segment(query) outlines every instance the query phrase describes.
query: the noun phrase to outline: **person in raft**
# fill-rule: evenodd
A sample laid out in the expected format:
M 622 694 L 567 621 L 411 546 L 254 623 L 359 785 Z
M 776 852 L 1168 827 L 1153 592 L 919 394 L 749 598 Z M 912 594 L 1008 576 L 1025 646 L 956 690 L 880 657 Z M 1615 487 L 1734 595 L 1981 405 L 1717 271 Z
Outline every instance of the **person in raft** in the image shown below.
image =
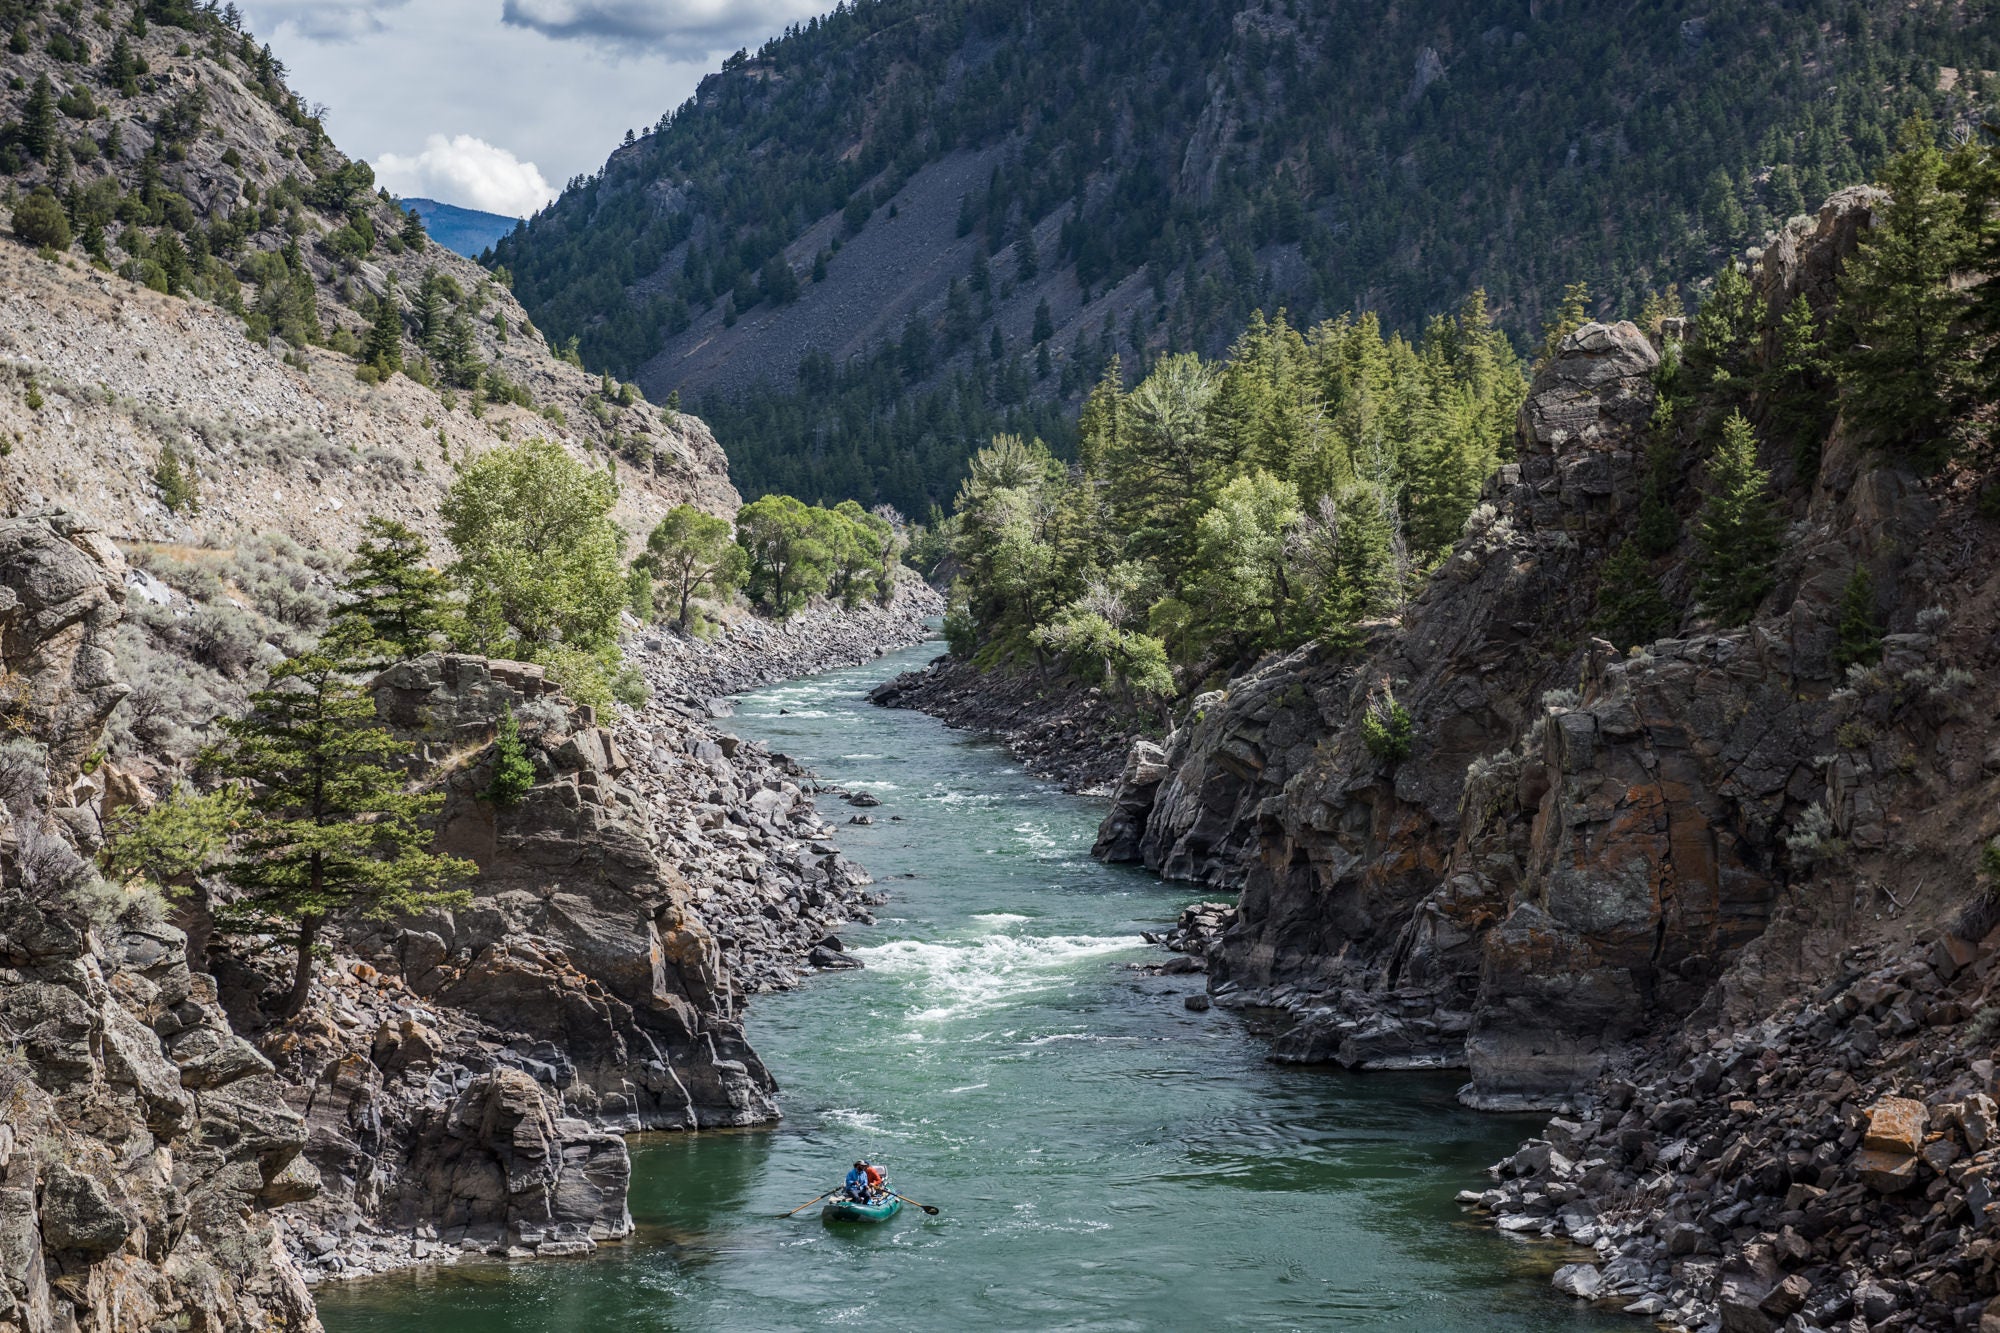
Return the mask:
M 870 1193 L 868 1166 L 864 1161 L 856 1161 L 845 1177 L 843 1191 L 847 1197 L 858 1202 L 866 1202 Z
M 886 1173 L 874 1163 L 863 1162 L 870 1198 L 880 1198 L 886 1193 Z

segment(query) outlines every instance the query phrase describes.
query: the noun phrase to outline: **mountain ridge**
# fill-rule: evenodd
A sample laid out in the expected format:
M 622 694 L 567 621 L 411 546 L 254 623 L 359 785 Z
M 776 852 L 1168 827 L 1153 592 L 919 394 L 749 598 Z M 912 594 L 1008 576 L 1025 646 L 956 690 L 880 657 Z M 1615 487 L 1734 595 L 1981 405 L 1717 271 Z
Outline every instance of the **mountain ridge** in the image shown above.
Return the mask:
M 1635 311 L 1648 293 L 1705 278 L 1722 255 L 1880 164 L 1894 123 L 1920 109 L 1942 124 L 1971 126 L 2000 53 L 1992 16 L 1953 5 L 1791 8 L 1744 0 L 1705 7 L 1448 4 L 1414 12 L 1381 2 L 1334 17 L 1266 0 L 1041 9 L 1012 0 L 870 0 L 803 24 L 705 79 L 696 95 L 496 247 L 539 322 L 579 343 L 585 363 L 703 403 L 732 439 L 735 476 L 745 490 L 886 499 L 912 510 L 950 498 L 962 455 L 999 429 L 1069 438 L 1046 402 L 1074 403 L 1116 353 L 1128 379 L 1166 351 L 1220 352 L 1255 308 L 1305 321 L 1366 307 L 1409 334 L 1480 286 L 1517 341 L 1539 330 L 1573 282 L 1588 281 L 1593 313 Z M 870 239 L 918 228 L 919 245 Z

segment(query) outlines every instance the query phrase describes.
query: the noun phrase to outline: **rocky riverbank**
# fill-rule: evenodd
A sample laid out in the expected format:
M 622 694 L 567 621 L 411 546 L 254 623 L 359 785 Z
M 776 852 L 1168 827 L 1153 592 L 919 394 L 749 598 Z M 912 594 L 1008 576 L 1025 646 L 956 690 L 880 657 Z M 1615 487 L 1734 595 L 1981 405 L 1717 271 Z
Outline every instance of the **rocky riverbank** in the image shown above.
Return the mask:
M 882 707 L 913 709 L 934 716 L 951 726 L 994 736 L 1032 773 L 1080 794 L 1103 795 L 1111 791 L 1123 766 L 1131 736 L 1142 724 L 1120 713 L 1098 690 L 1012 666 L 983 670 L 962 659 L 942 655 L 920 671 L 905 673 L 875 688 L 869 700 Z
M 736 616 L 710 639 L 647 631 L 630 646 L 652 689 L 652 702 L 606 723 L 563 700 L 533 666 L 438 654 L 393 668 L 376 682 L 378 711 L 421 738 L 432 761 L 461 757 L 449 781 L 439 846 L 480 863 L 473 908 L 348 939 L 324 975 L 326 1022 L 288 1025 L 265 1039 L 293 1074 L 325 1188 L 317 1201 L 286 1210 L 286 1241 L 309 1282 L 473 1254 L 515 1257 L 580 1254 L 628 1233 L 626 1131 L 756 1125 L 776 1120 L 775 1083 L 740 1034 L 747 997 L 796 985 L 812 967 L 852 965 L 828 937 L 880 901 L 864 872 L 844 859 L 813 797 L 830 792 L 789 759 L 717 728 L 723 695 L 782 678 L 854 664 L 924 638 L 936 595 L 917 581 L 886 607 L 810 609 L 783 627 Z M 502 704 L 515 710 L 538 780 L 516 809 L 498 812 L 478 795 L 491 779 L 488 741 Z
M 469 907 L 331 931 L 303 1014 L 276 1020 L 288 968 L 279 940 L 210 937 L 199 898 L 168 909 L 99 883 L 89 857 L 113 806 L 153 799 L 143 783 L 90 760 L 126 688 L 112 654 L 129 572 L 114 545 L 72 518 L 54 514 L 0 523 L 0 610 L 10 739 L 0 749 L 0 1038 L 16 1055 L 0 1063 L 1 1327 L 113 1326 L 111 1308 L 221 1327 L 312 1329 L 311 1283 L 477 1253 L 515 1258 L 580 1254 L 629 1233 L 627 1132 L 767 1124 L 777 1118 L 773 1079 L 741 1035 L 747 997 L 797 984 L 810 967 L 851 965 L 827 937 L 878 901 L 815 807 L 816 783 L 792 761 L 716 728 L 710 697 L 787 673 L 861 661 L 924 635 L 928 589 L 852 616 L 822 609 L 784 632 L 754 627 L 638 657 L 655 691 L 648 707 L 607 720 L 569 702 L 536 666 L 440 652 L 387 668 L 372 684 L 377 714 L 414 743 L 443 797 L 436 845 L 479 866 Z M 534 783 L 511 807 L 489 799 L 501 712 L 515 713 Z
M 768 684 L 861 664 L 894 650 L 920 644 L 932 635 L 931 624 L 944 613 L 944 598 L 911 570 L 898 568 L 896 595 L 886 607 L 870 601 L 849 611 L 822 599 L 780 624 L 734 608 L 722 613 L 705 638 L 660 626 L 632 636 L 627 649 L 642 666 L 656 694 L 698 706 Z
M 1992 1049 L 2000 935 L 1976 941 L 1945 933 L 1920 952 L 1885 958 L 1871 947 L 1849 950 L 1817 993 L 1744 1028 L 1704 1027 L 1676 1036 L 1493 1169 L 1495 1188 L 1460 1196 L 1506 1231 L 1594 1249 L 1597 1260 L 1565 1266 L 1554 1280 L 1568 1295 L 1687 1329 L 1719 1326 L 1733 1333 L 1818 1330 L 1991 1329 L 2000 1324 L 2000 1306 L 1984 1314 L 2000 1264 L 1994 1205 L 2000 1194 L 2000 1109 Z

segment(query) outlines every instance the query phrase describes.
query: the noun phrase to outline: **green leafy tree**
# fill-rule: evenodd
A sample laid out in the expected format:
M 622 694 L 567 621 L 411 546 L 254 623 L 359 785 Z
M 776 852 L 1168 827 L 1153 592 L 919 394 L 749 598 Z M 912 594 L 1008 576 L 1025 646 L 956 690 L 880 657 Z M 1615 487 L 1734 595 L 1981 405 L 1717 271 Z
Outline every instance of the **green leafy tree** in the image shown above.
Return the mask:
M 1710 487 L 1698 519 L 1700 550 L 1697 567 L 1697 593 L 1705 610 L 1724 626 L 1743 625 L 1774 586 L 1773 566 L 1780 547 L 1779 516 L 1769 486 L 1769 473 L 1758 465 L 1757 440 L 1748 421 L 1738 411 L 1725 420 L 1722 439 L 1709 462 Z
M 1857 664 L 1870 665 L 1879 660 L 1882 652 L 1883 628 L 1877 608 L 1874 582 L 1869 566 L 1864 562 L 1857 564 L 1843 587 L 1837 626 L 1838 640 L 1832 656 L 1835 665 L 1842 668 Z
M 1881 182 L 1890 194 L 1873 227 L 1864 232 L 1841 280 L 1841 307 L 1850 327 L 1850 344 L 1838 364 L 1844 411 L 1856 425 L 1878 441 L 1899 443 L 1921 453 L 1936 455 L 1946 425 L 1960 412 L 1964 399 L 1965 343 L 1954 325 L 1963 300 L 1949 280 L 1970 254 L 1962 200 L 1943 185 L 1944 157 L 1934 144 L 1929 123 L 1919 118 L 1904 124 L 1896 153 L 1882 173 Z
M 538 438 L 481 454 L 463 468 L 441 507 L 447 535 L 458 555 L 446 576 L 465 598 L 465 640 L 476 651 L 546 662 L 556 646 L 600 657 L 608 666 L 616 660 L 618 615 L 625 602 L 620 533 L 609 516 L 618 494 L 612 475 L 586 467 L 557 444 Z
M 1072 605 L 1032 634 L 1037 645 L 1067 660 L 1076 676 L 1090 681 L 1108 681 L 1117 689 L 1121 703 L 1129 714 L 1138 704 L 1170 697 L 1175 686 L 1164 643 L 1149 634 L 1118 628 L 1103 613 Z
M 224 909 L 222 924 L 238 930 L 265 930 L 275 923 L 289 932 L 295 957 L 293 980 L 281 1013 L 288 1018 L 302 1011 L 310 995 L 314 951 L 326 927 L 350 919 L 379 919 L 467 903 L 470 895 L 451 886 L 475 873 L 472 863 L 430 851 L 432 836 L 426 825 L 444 799 L 412 782 L 405 764 L 414 746 L 393 736 L 377 718 L 372 698 L 353 674 L 361 663 L 336 636 L 273 668 L 269 685 L 252 695 L 249 713 L 220 723 L 227 737 L 204 757 L 205 766 L 244 785 L 244 826 L 223 872 L 241 895 Z
M 1190 582 L 1193 604 L 1203 609 L 1197 620 L 1209 642 L 1223 644 L 1228 659 L 1243 658 L 1264 648 L 1288 643 L 1288 614 L 1292 611 L 1295 594 L 1288 540 L 1300 517 L 1296 489 L 1290 484 L 1259 469 L 1230 481 L 1198 521 L 1194 570 Z
M 413 658 L 433 649 L 447 636 L 451 625 L 445 576 L 429 564 L 429 545 L 420 534 L 400 521 L 372 515 L 364 522 L 364 536 L 347 568 L 339 619 L 353 623 L 363 639 L 392 661 Z
M 729 521 L 682 503 L 669 512 L 649 535 L 644 559 L 656 588 L 656 594 L 674 609 L 676 623 L 684 630 L 690 627 L 695 597 L 724 599 L 740 587 L 748 571 L 749 556 L 736 542 Z
M 12 227 L 18 239 L 33 247 L 65 251 L 70 248 L 73 239 L 70 223 L 59 200 L 45 186 L 26 195 L 12 209 Z
M 804 503 L 791 496 L 767 495 L 741 508 L 736 519 L 736 539 L 747 555 L 747 576 L 750 595 L 771 614 L 785 620 L 802 608 L 812 596 L 826 591 L 837 555 L 828 542 L 828 526 Z

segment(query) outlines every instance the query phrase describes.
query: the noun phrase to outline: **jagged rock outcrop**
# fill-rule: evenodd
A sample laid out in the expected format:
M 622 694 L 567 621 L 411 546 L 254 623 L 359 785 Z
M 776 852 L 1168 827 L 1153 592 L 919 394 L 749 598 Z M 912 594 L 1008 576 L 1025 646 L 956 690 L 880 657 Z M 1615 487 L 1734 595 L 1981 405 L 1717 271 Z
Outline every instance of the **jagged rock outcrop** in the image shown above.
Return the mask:
M 438 846 L 479 865 L 470 906 L 406 921 L 347 927 L 306 1014 L 266 1033 L 261 1044 L 293 1083 L 291 1098 L 312 1131 L 307 1153 L 325 1184 L 321 1198 L 286 1211 L 287 1240 L 314 1281 L 471 1252 L 516 1256 L 578 1254 L 631 1231 L 625 1196 L 630 1167 L 621 1132 L 759 1125 L 777 1119 L 773 1080 L 741 1034 L 744 995 L 792 984 L 835 925 L 867 914 L 866 876 L 841 858 L 812 802 L 813 783 L 791 761 L 713 730 L 659 657 L 642 657 L 658 691 L 650 707 L 603 726 L 589 708 L 570 706 L 538 666 L 439 652 L 382 671 L 373 684 L 378 714 L 418 744 L 418 759 L 442 772 Z M 535 781 L 515 806 L 501 810 L 489 799 L 495 727 L 504 708 L 515 712 Z M 260 993 L 278 980 L 240 965 L 231 972 L 235 1007 L 256 1023 Z
M 191 970 L 182 932 L 157 920 L 157 905 L 100 884 L 85 857 L 98 789 L 78 772 L 123 690 L 109 673 L 106 643 L 122 605 L 122 562 L 103 537 L 59 513 L 0 522 L 0 642 L 11 690 L 1 703 L 11 730 L 0 802 L 0 1181 L 0 1330 L 47 1333 L 65 1329 L 185 1327 L 310 1330 L 318 1327 L 304 1283 L 280 1244 L 270 1208 L 314 1192 L 315 1181 L 298 1157 L 307 1137 L 301 1119 L 286 1106 L 271 1065 L 230 1031 L 209 978 Z
M 1789 832 L 1817 805 L 1834 838 L 1883 846 L 1887 772 L 1879 756 L 1837 741 L 1884 724 L 1894 690 L 1838 694 L 1833 607 L 1856 559 L 1868 560 L 1880 588 L 1939 586 L 1942 560 L 1919 541 L 1937 511 L 1915 479 L 1834 435 L 1778 573 L 1774 615 L 1732 633 L 1695 632 L 1623 658 L 1589 637 L 1596 569 L 1636 513 L 1657 350 L 1634 326 L 1593 324 L 1573 332 L 1537 376 L 1521 414 L 1514 461 L 1495 474 L 1458 547 L 1398 624 L 1373 627 L 1361 648 L 1342 655 L 1309 646 L 1193 702 L 1150 803 L 1139 787 L 1156 779 L 1138 766 L 1104 827 L 1104 851 L 1135 856 L 1170 876 L 1243 889 L 1239 923 L 1210 954 L 1214 993 L 1228 1002 L 1285 1006 L 1299 1021 L 1277 1041 L 1279 1057 L 1368 1067 L 1468 1067 L 1467 1101 L 1494 1108 L 1556 1104 L 1583 1093 L 1631 1040 L 1704 1004 L 1732 960 L 1766 933 L 1788 885 L 1809 862 L 1788 848 Z M 1838 194 L 1815 221 L 1781 235 L 1754 276 L 1758 296 L 1776 314 L 1792 299 L 1824 300 L 1880 192 Z M 1356 720 L 1372 695 L 1391 690 L 1416 721 L 1412 753 L 1394 761 L 1371 754 Z M 1909 605 L 1890 627 L 1882 670 L 1893 680 L 1937 663 L 1941 646 Z

